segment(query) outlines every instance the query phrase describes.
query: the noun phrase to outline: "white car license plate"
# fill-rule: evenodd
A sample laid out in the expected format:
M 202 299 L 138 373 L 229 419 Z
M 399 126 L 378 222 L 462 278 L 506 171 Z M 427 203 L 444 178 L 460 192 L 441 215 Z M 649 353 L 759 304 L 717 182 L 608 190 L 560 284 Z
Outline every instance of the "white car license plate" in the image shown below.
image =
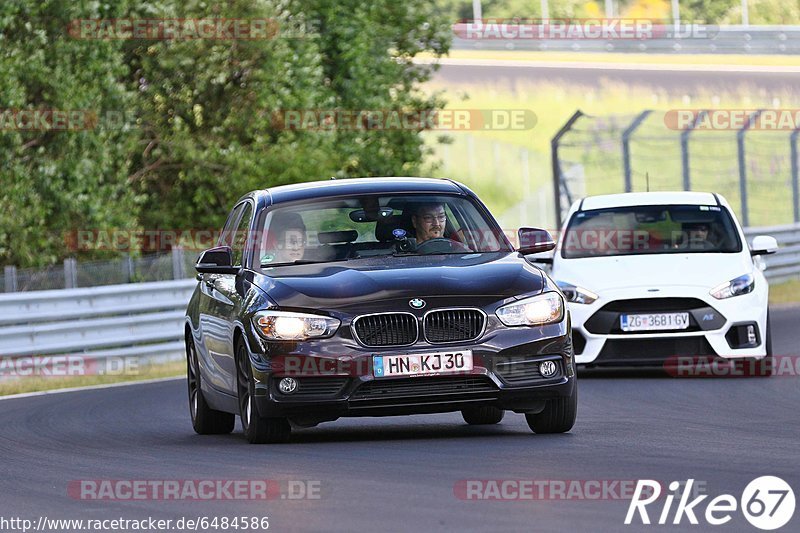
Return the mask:
M 385 356 L 373 355 L 373 373 L 376 378 L 421 375 L 434 375 L 472 371 L 473 367 L 472 350 L 460 350 L 460 351 Z
M 681 313 L 665 313 L 643 314 L 622 314 L 620 319 L 622 331 L 642 331 L 665 330 L 680 330 L 689 328 L 689 313 L 685 312 Z

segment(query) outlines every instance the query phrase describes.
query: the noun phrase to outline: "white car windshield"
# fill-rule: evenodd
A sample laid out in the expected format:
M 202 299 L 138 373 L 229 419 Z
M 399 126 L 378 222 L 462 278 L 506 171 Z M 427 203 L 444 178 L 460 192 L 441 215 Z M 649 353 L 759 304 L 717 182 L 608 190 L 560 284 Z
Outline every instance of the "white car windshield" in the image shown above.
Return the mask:
M 561 257 L 566 258 L 579 258 L 624 255 L 690 253 L 734 253 L 743 250 L 734 222 L 726 209 L 720 206 L 692 205 L 670 205 L 666 206 L 644 206 L 622 207 L 583 211 L 574 214 L 562 238 Z

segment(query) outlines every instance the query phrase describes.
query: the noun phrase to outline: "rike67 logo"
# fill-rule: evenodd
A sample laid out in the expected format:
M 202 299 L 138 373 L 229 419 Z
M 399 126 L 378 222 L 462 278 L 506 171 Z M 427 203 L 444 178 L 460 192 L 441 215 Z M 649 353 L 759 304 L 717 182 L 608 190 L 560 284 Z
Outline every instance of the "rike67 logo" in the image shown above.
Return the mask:
M 795 508 L 795 496 L 791 486 L 782 479 L 774 476 L 762 476 L 751 481 L 745 488 L 739 500 L 729 494 L 722 494 L 704 503 L 708 495 L 699 495 L 690 500 L 695 479 L 689 479 L 684 483 L 674 481 L 669 484 L 669 493 L 663 498 L 661 484 L 654 480 L 638 480 L 624 523 L 630 525 L 640 519 L 642 524 L 651 524 L 651 518 L 647 510 L 658 512 L 656 501 L 664 503 L 659 512 L 653 519 L 660 525 L 670 524 L 679 525 L 684 518 L 692 525 L 699 525 L 698 516 L 710 525 L 722 525 L 730 522 L 739 510 L 751 525 L 762 530 L 775 530 L 787 524 L 792 518 Z M 678 500 L 673 512 L 673 502 Z

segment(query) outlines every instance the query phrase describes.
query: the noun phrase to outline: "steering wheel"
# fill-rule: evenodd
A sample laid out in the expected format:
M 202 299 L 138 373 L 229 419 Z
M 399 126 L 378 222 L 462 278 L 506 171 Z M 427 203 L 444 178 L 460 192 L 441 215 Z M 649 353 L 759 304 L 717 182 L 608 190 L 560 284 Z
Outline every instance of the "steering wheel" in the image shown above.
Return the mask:
M 416 252 L 424 254 L 428 254 L 460 252 L 471 252 L 471 249 L 459 242 L 446 238 L 434 238 L 425 241 L 417 246 Z

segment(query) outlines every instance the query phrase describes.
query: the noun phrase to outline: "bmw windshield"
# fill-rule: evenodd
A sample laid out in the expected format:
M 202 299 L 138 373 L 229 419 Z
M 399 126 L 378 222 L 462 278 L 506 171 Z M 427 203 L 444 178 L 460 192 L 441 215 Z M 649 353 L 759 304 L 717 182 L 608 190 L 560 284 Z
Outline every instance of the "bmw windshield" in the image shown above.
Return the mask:
M 741 243 L 734 223 L 727 210 L 719 206 L 691 205 L 671 205 L 667 206 L 644 206 L 622 207 L 583 211 L 574 214 L 562 239 L 561 257 L 568 259 L 626 255 L 692 253 L 733 253 L 741 251 Z
M 256 230 L 257 240 L 257 262 L 263 269 L 281 265 L 318 263 L 375 257 L 391 257 L 401 255 L 419 255 L 506 252 L 514 251 L 500 229 L 483 207 L 464 197 L 445 195 L 368 195 L 289 204 L 267 210 L 261 217 Z

